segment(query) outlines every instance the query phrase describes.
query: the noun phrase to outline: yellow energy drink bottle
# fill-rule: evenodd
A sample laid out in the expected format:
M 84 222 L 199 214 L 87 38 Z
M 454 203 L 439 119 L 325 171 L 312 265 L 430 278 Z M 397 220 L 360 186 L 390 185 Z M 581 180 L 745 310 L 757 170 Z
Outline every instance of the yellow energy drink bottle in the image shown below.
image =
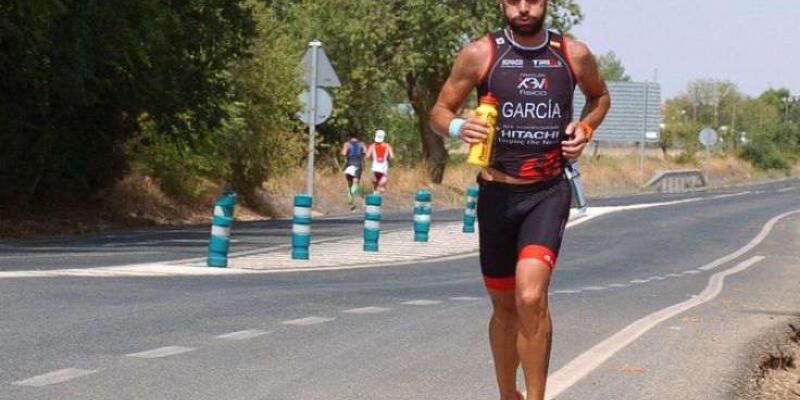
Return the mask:
M 487 138 L 483 142 L 472 144 L 470 147 L 467 159 L 467 164 L 483 167 L 489 167 L 495 135 L 498 113 L 498 109 L 499 103 L 496 97 L 490 93 L 479 98 L 479 106 L 475 111 L 477 118 L 484 122 L 488 127 L 488 133 Z

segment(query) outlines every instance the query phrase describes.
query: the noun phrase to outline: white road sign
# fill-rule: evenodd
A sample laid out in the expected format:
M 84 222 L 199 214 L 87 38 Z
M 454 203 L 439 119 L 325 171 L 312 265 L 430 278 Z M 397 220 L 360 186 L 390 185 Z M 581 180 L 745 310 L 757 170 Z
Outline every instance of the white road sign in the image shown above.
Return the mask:
M 317 87 L 340 87 L 341 83 L 332 65 L 323 48 L 319 47 L 317 50 L 318 54 L 317 67 Z M 304 79 L 308 86 L 311 86 L 312 76 L 313 49 L 309 49 L 305 54 L 301 62 L 301 68 L 303 69 Z
M 330 118 L 333 110 L 333 104 L 331 95 L 321 88 L 317 88 L 317 97 L 315 125 L 320 125 Z M 304 124 L 309 125 L 309 117 L 311 105 L 310 91 L 306 90 L 299 96 L 299 100 L 303 103 L 303 107 L 300 112 L 297 113 L 297 116 Z
M 718 139 L 718 134 L 714 129 L 710 128 L 705 128 L 701 130 L 698 136 L 700 143 L 707 147 L 713 146 L 717 143 Z

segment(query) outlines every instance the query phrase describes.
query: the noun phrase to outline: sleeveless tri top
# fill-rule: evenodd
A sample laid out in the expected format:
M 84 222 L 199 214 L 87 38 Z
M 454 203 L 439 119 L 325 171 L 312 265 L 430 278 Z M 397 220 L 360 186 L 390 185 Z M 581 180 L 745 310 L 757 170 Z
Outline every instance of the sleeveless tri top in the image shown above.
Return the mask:
M 352 139 L 348 142 L 348 146 L 346 155 L 347 161 L 347 165 L 360 166 L 364 157 L 362 143 L 358 140 Z
M 493 47 L 492 59 L 478 89 L 479 97 L 491 92 L 499 101 L 499 113 L 491 163 L 491 167 L 514 177 L 536 180 L 544 180 L 562 176 L 565 161 L 561 152 L 561 141 L 565 139 L 565 130 L 572 120 L 573 108 L 573 93 L 576 86 L 576 80 L 567 56 L 564 36 L 548 30 L 545 42 L 539 47 L 526 47 L 515 42 L 511 33 L 505 30 L 489 34 L 486 40 L 491 40 Z
M 372 164 L 372 168 L 371 168 L 373 172 L 379 172 L 384 174 L 388 174 L 389 163 L 388 160 L 388 144 L 384 143 L 377 143 L 373 145 Z

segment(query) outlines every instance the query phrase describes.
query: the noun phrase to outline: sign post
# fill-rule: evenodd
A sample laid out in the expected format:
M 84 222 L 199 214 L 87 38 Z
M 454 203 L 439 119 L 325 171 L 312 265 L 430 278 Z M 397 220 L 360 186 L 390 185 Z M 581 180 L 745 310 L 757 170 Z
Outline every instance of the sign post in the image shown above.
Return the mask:
M 645 146 L 647 138 L 648 126 L 648 120 L 649 86 L 649 82 L 646 81 L 644 85 L 644 104 L 643 108 L 644 112 L 643 119 L 643 126 L 642 135 L 640 141 L 640 147 L 639 151 L 640 155 L 639 165 L 640 175 L 639 173 L 640 179 L 639 185 L 641 186 L 644 182 L 644 172 L 645 156 L 646 148 Z
M 309 131 L 309 147 L 307 173 L 307 189 L 306 194 L 313 198 L 313 185 L 315 158 L 315 139 L 316 123 L 317 101 L 318 55 L 319 49 L 321 45 L 321 41 L 315 40 L 309 43 L 312 52 L 311 63 L 311 70 L 310 97 L 310 106 L 308 111 Z
M 301 63 L 306 80 L 309 86 L 308 95 L 301 95 L 301 100 L 307 105 L 305 116 L 299 116 L 302 121 L 309 125 L 309 141 L 307 175 L 307 195 L 313 197 L 313 185 L 315 158 L 315 141 L 316 125 L 323 123 L 330 116 L 332 105 L 329 95 L 318 87 L 340 87 L 341 83 L 322 47 L 322 43 L 318 40 L 314 40 L 309 43 L 309 47 Z M 321 96 L 322 104 L 317 104 Z M 321 105 L 323 110 L 318 109 Z
M 706 127 L 700 131 L 698 135 L 698 139 L 703 146 L 705 147 L 706 153 L 704 164 L 704 177 L 707 183 L 709 181 L 708 170 L 707 165 L 710 158 L 710 150 L 712 146 L 716 145 L 719 137 L 716 131 L 712 128 Z

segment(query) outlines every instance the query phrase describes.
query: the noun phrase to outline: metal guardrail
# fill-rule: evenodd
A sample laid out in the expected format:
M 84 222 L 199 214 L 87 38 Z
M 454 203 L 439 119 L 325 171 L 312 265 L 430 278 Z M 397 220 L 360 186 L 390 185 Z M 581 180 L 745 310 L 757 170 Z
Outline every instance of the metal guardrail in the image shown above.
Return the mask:
M 645 189 L 651 190 L 655 190 L 661 193 L 679 193 L 688 191 L 694 189 L 706 187 L 707 183 L 705 178 L 701 171 L 696 169 L 688 169 L 686 170 L 681 170 L 661 171 L 657 174 L 645 184 Z

